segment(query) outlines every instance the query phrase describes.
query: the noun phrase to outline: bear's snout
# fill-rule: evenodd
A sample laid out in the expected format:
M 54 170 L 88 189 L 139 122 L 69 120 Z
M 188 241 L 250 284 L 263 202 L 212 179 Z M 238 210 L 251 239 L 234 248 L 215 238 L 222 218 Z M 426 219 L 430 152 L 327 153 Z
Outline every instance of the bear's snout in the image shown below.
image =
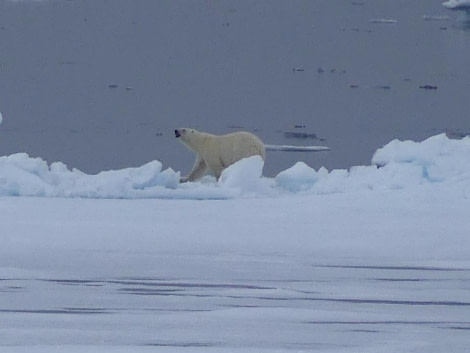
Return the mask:
M 175 134 L 175 137 L 178 138 L 182 135 L 181 134 L 179 130 L 177 129 L 174 130 Z

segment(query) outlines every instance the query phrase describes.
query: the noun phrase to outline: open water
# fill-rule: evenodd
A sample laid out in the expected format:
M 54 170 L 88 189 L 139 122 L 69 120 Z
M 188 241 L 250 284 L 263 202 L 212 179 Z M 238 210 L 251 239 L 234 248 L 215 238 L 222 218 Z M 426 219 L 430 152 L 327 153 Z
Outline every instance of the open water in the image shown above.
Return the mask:
M 15 1 L 0 0 L 0 110 L 4 119 L 0 129 L 0 155 L 24 152 L 91 173 L 140 165 L 156 158 L 166 166 L 187 173 L 195 157 L 175 140 L 172 133 L 175 127 L 188 126 L 215 133 L 224 133 L 242 129 L 254 132 L 269 144 L 328 145 L 332 151 L 319 153 L 269 153 L 265 168 L 265 175 L 273 175 L 301 159 L 314 167 L 342 168 L 369 163 L 375 150 L 394 138 L 420 140 L 443 131 L 457 138 L 470 132 L 470 32 L 467 24 L 458 20 L 458 14 L 441 7 L 441 1 L 377 0 L 210 1 L 152 0 Z

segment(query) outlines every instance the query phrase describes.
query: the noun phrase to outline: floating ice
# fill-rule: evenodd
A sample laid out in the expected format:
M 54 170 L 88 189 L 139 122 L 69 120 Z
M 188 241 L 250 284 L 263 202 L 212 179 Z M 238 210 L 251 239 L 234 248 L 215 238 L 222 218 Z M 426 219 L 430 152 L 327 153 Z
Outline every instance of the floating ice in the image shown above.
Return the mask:
M 470 136 L 459 140 L 449 139 L 444 133 L 420 142 L 394 140 L 376 151 L 372 159 L 372 165 L 352 167 L 348 170 L 328 170 L 321 168 L 317 171 L 303 162 L 298 162 L 292 167 L 279 173 L 275 178 L 262 178 L 263 160 L 256 156 L 239 161 L 225 170 L 218 182 L 213 178 L 209 177 L 200 182 L 179 184 L 180 173 L 170 169 L 162 170 L 162 164 L 158 161 L 152 161 L 140 167 L 106 171 L 91 176 L 76 169 L 71 170 L 64 164 L 60 162 L 49 164 L 41 158 L 32 158 L 23 153 L 0 157 L 0 196 L 78 197 L 85 198 L 157 198 L 222 199 L 242 197 L 268 197 L 300 193 L 323 194 L 353 192 L 367 190 L 388 190 L 410 188 L 420 185 L 458 181 L 470 189 L 470 164 L 467 159 L 470 154 Z
M 468 156 L 470 156 L 470 137 L 466 137 L 460 140 L 450 139 L 444 134 L 440 134 L 432 137 L 420 143 L 409 141 L 403 141 L 395 140 L 375 152 L 372 161 L 375 165 L 383 166 L 398 165 L 402 167 L 407 165 L 411 165 L 420 168 L 424 179 L 432 182 L 449 180 L 454 177 L 470 173 L 470 165 L 468 162 Z
M 455 11 L 459 11 L 463 14 L 459 17 L 458 21 L 468 24 L 469 21 L 470 23 L 470 0 L 450 0 L 443 3 L 441 4 L 446 8 Z
M 265 145 L 265 147 L 267 151 L 272 151 L 293 152 L 318 152 L 329 151 L 330 149 L 329 147 L 323 146 L 309 146 L 287 145 L 271 145 L 267 144 L 269 145 Z
M 449 16 L 445 16 L 427 15 L 423 15 L 422 19 L 425 21 L 447 21 L 449 20 Z
M 271 191 L 266 179 L 262 179 L 262 173 L 264 162 L 260 156 L 251 156 L 253 157 L 246 158 L 230 166 L 223 171 L 219 180 L 219 185 L 224 188 L 233 189 L 245 194 L 251 193 L 254 194 L 269 194 Z
M 160 189 L 173 189 L 177 187 L 179 179 L 179 174 L 170 169 L 162 171 L 162 164 L 157 161 L 150 162 L 138 168 L 130 168 L 113 171 L 107 171 L 94 175 L 86 174 L 78 170 L 69 170 L 66 165 L 60 162 L 53 163 L 49 166 L 46 161 L 39 158 L 32 158 L 23 152 L 0 158 L 0 195 L 7 196 L 27 196 L 105 198 L 138 198 L 155 196 Z
M 442 2 L 442 6 L 452 10 L 466 10 L 466 11 L 470 10 L 470 0 L 450 0 L 443 3 Z
M 398 21 L 394 19 L 382 18 L 374 18 L 369 20 L 369 23 L 378 24 L 394 24 L 398 22 Z
M 278 185 L 285 189 L 289 191 L 294 192 L 302 191 L 310 189 L 319 179 L 319 174 L 312 168 L 303 162 L 297 162 L 294 166 L 280 173 L 276 177 L 276 181 Z

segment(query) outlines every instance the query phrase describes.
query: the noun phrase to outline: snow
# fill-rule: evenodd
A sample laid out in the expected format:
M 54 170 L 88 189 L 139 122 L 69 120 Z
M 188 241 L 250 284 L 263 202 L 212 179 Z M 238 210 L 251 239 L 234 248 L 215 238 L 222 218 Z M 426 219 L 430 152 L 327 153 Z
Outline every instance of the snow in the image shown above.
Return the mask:
M 151 195 L 155 188 L 176 188 L 180 175 L 169 169 L 162 171 L 162 164 L 157 161 L 150 162 L 138 168 L 132 168 L 116 171 L 107 171 L 94 175 L 89 175 L 77 170 L 69 170 L 62 162 L 55 162 L 49 166 L 46 161 L 39 158 L 30 158 L 26 153 L 20 153 L 0 158 L 0 195 L 17 196 L 73 197 L 112 198 L 129 198 L 140 197 L 145 188 L 145 195 Z
M 470 172 L 470 165 L 465 162 L 470 154 L 470 137 L 459 140 L 449 139 L 444 133 L 420 142 L 395 140 L 377 150 L 372 159 L 372 165 L 354 167 L 349 170 L 334 170 L 330 172 L 323 167 L 316 171 L 301 161 L 280 173 L 273 179 L 262 177 L 263 160 L 256 157 L 245 159 L 226 169 L 218 183 L 214 178 L 206 177 L 202 183 L 193 183 L 179 184 L 180 172 L 174 171 L 170 168 L 164 169 L 159 161 L 152 161 L 140 167 L 111 171 L 105 171 L 95 175 L 86 174 L 76 169 L 70 170 L 61 162 L 48 163 L 40 158 L 32 158 L 23 153 L 0 157 L 0 196 L 23 196 L 133 199 L 148 198 L 226 199 L 241 197 L 251 197 L 278 196 L 290 193 L 306 192 L 311 194 L 340 193 L 376 189 L 402 189 L 435 182 L 442 183 L 461 178 L 467 179 Z
M 346 170 L 315 170 L 301 161 L 273 178 L 262 177 L 263 161 L 257 157 L 245 159 L 225 170 L 219 181 L 207 176 L 201 182 L 178 184 L 179 172 L 164 168 L 157 160 L 139 167 L 88 175 L 58 162 L 50 164 L 39 158 L 17 154 L 0 158 L 0 352 L 286 352 L 379 353 L 412 352 L 417 353 L 466 352 L 470 344 L 470 304 L 468 293 L 470 286 L 470 165 L 470 137 L 455 141 L 440 134 L 421 142 L 393 141 L 376 151 L 369 166 L 359 166 Z

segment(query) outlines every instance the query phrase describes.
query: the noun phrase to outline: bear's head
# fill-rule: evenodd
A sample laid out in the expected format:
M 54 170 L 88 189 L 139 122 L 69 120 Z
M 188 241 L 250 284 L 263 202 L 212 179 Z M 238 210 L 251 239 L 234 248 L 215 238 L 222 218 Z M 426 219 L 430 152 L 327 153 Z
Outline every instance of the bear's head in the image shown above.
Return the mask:
M 175 136 L 178 139 L 185 145 L 192 150 L 197 150 L 199 145 L 202 133 L 201 133 L 194 129 L 190 128 L 180 128 L 174 130 Z
M 185 128 L 179 128 L 181 129 L 175 129 L 174 131 L 176 139 L 177 138 L 181 138 L 179 139 L 185 140 L 190 134 L 194 134 L 196 131 L 195 129 Z

